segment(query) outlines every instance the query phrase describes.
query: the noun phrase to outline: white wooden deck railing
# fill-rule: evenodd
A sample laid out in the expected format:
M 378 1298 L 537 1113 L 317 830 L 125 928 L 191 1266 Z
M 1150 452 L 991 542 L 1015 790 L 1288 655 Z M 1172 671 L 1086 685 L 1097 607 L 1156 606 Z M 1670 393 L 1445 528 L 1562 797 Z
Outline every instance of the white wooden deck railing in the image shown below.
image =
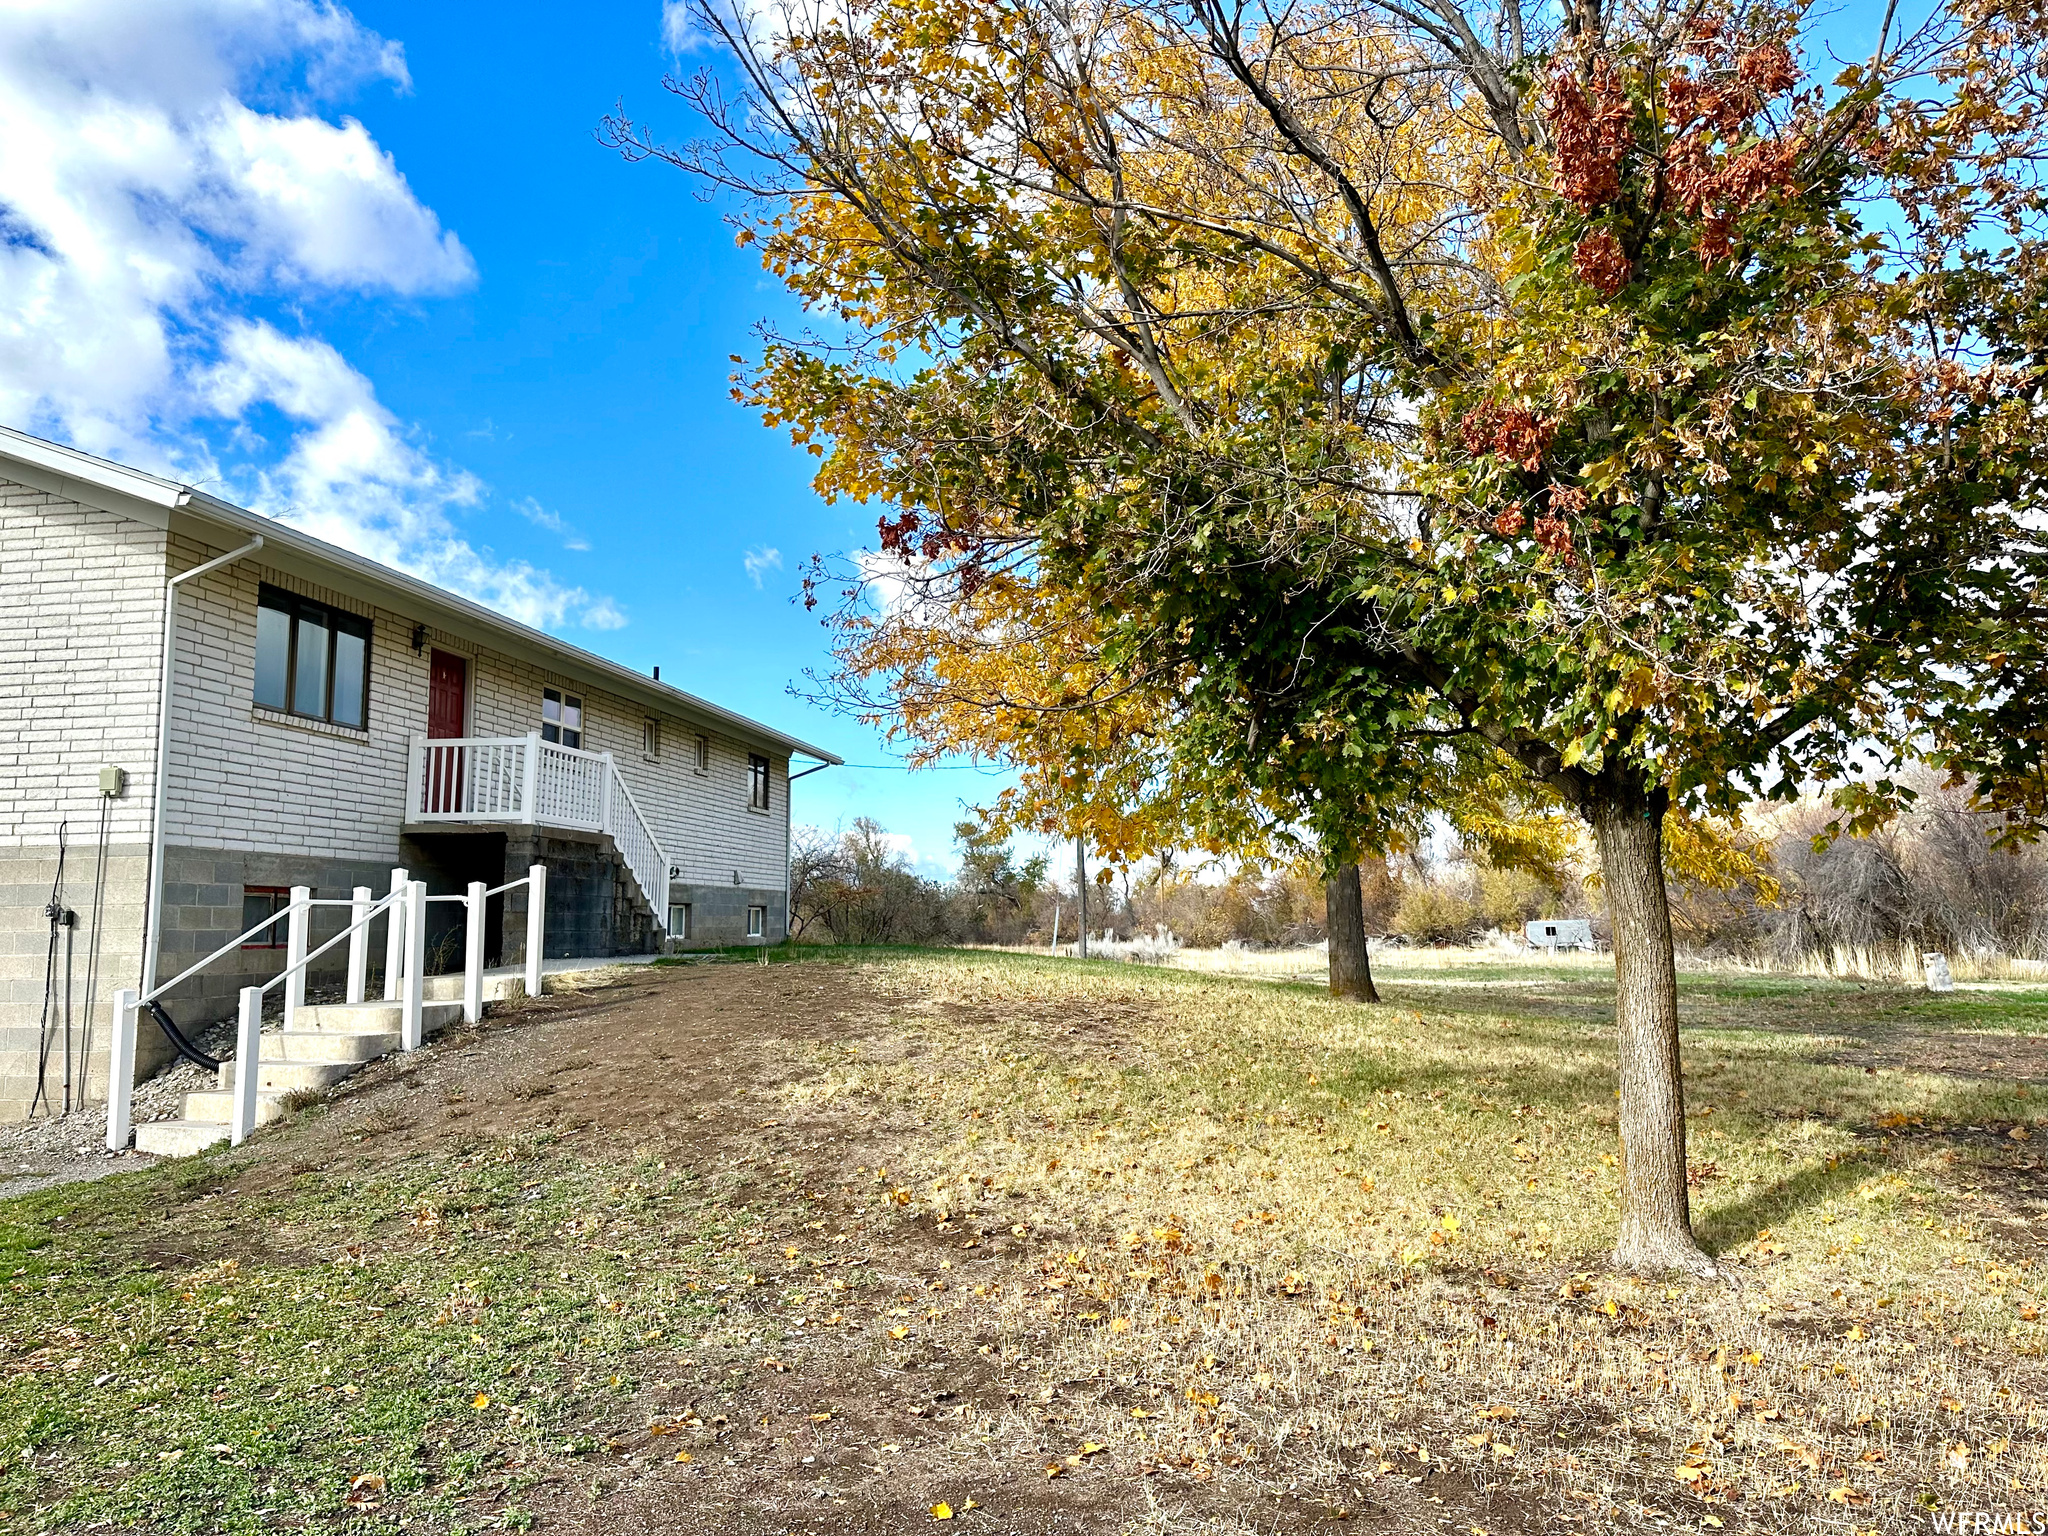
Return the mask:
M 514 823 L 603 833 L 611 836 L 658 925 L 666 930 L 668 859 L 609 753 L 594 753 L 543 741 L 537 732 L 524 737 L 434 739 L 413 737 L 408 774 L 407 822 L 412 823 Z

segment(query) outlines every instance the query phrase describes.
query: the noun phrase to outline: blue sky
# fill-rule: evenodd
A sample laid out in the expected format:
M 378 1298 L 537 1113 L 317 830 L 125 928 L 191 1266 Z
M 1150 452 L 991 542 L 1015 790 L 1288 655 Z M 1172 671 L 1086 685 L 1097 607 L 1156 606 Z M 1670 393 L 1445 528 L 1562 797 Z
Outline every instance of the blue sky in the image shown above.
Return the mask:
M 750 351 L 757 320 L 791 317 L 788 298 L 731 241 L 721 208 L 670 167 L 628 164 L 596 141 L 598 121 L 616 104 L 672 140 L 694 131 L 688 112 L 660 86 L 671 67 L 660 0 L 590 6 L 363 1 L 344 11 L 311 0 L 10 0 L 0 18 L 0 421 L 189 480 L 426 576 L 831 749 L 859 765 L 887 761 L 874 732 L 790 698 L 787 687 L 824 659 L 820 627 L 790 600 L 806 557 L 872 546 L 875 510 L 822 504 L 808 489 L 809 460 L 728 399 L 729 354 Z M 827 827 L 872 814 L 932 873 L 948 868 L 962 800 L 987 799 L 1004 780 L 982 772 L 848 768 L 807 777 L 796 794 L 798 819 Z M 1875 22 L 1868 0 L 1852 0 L 1828 26 L 1859 57 Z
M 471 292 L 408 315 L 361 313 L 345 350 L 377 380 L 387 402 L 505 494 L 534 499 L 590 543 L 589 551 L 566 551 L 529 527 L 507 528 L 502 541 L 578 584 L 613 595 L 632 622 L 594 642 L 626 663 L 664 666 L 664 675 L 864 764 L 888 760 L 872 731 L 788 698 L 787 684 L 823 661 L 821 628 L 791 597 L 809 555 L 873 545 L 875 511 L 846 503 L 827 508 L 808 487 L 811 461 L 728 397 L 731 353 L 752 353 L 752 326 L 794 308 L 754 259 L 734 247 L 721 203 L 705 203 L 682 173 L 658 164 L 629 165 L 596 142 L 596 123 L 617 103 L 670 138 L 688 137 L 694 124 L 660 81 L 672 68 L 658 5 L 591 6 L 565 26 L 561 7 L 376 4 L 353 7 L 362 23 L 405 44 L 414 90 L 363 104 L 364 118 L 429 204 L 474 252 L 483 278 Z M 798 816 L 826 827 L 866 813 L 907 838 L 925 865 L 952 863 L 951 829 L 961 797 L 991 796 L 1002 781 L 973 774 L 831 769 L 798 785 Z M 684 71 L 710 63 L 701 52 L 682 59 Z
M 688 113 L 660 87 L 671 60 L 659 3 L 596 6 L 358 3 L 343 13 L 295 0 L 31 0 L 0 16 L 0 128 L 13 146 L 0 178 L 0 420 L 186 478 L 446 583 L 865 764 L 887 760 L 874 732 L 789 698 L 787 685 L 823 660 L 820 627 L 790 600 L 806 557 L 873 544 L 873 510 L 823 504 L 808 490 L 809 461 L 728 398 L 729 354 L 750 350 L 753 324 L 790 306 L 680 172 L 626 163 L 596 142 L 598 120 L 617 103 L 674 138 L 692 132 Z M 949 865 L 960 799 L 989 796 L 1002 781 L 976 773 L 833 769 L 798 786 L 797 818 L 826 826 L 867 813 L 903 837 L 928 870 Z

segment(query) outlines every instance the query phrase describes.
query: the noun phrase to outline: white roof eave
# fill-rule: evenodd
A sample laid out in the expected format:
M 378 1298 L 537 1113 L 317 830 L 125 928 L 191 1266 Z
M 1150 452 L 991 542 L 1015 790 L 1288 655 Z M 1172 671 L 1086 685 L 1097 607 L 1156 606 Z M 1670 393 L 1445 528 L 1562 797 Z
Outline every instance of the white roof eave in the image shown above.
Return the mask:
M 54 477 L 68 497 L 90 503 L 110 496 L 128 504 L 107 509 L 127 513 L 138 503 L 244 535 L 261 534 L 268 552 L 288 553 L 344 571 L 357 580 L 455 620 L 454 628 L 474 630 L 600 680 L 637 700 L 702 718 L 735 734 L 838 767 L 845 761 L 839 756 L 526 625 L 427 582 L 311 536 L 275 518 L 252 512 L 195 489 L 0 425 L 0 458 L 39 469 L 38 482 Z

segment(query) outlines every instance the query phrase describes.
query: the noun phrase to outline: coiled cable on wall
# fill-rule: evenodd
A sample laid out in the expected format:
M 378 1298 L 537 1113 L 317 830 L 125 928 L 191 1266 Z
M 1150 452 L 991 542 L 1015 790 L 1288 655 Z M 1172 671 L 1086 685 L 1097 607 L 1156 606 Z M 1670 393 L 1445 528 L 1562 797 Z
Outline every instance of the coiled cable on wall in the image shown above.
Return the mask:
M 61 931 L 76 920 L 76 915 L 63 906 L 61 900 L 67 849 L 68 821 L 60 822 L 58 833 L 58 853 L 50 900 L 44 909 L 50 923 L 39 1033 L 35 1091 L 28 1110 L 29 1117 L 48 1107 L 48 1068 L 56 1029 L 60 1026 L 67 1031 L 66 1047 L 68 1052 L 69 1015 L 56 1007 L 56 965 Z M 70 1083 L 66 1081 L 67 1113 Z

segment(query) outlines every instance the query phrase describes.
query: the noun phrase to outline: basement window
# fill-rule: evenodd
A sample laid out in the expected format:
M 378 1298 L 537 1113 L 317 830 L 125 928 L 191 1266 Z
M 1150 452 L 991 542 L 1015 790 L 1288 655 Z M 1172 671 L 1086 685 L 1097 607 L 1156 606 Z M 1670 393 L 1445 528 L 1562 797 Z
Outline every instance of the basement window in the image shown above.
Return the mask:
M 358 729 L 366 726 L 370 621 L 266 584 L 259 588 L 253 700 L 257 705 Z
M 752 905 L 747 908 L 747 938 L 761 938 L 765 936 L 766 907 L 762 905 Z
M 668 934 L 670 938 L 681 940 L 691 939 L 691 903 L 672 903 L 669 907 Z
M 287 910 L 290 904 L 290 888 L 263 886 L 245 886 L 241 928 L 244 933 L 266 918 Z M 245 949 L 281 950 L 287 947 L 289 924 L 281 919 L 244 942 L 241 947 Z

